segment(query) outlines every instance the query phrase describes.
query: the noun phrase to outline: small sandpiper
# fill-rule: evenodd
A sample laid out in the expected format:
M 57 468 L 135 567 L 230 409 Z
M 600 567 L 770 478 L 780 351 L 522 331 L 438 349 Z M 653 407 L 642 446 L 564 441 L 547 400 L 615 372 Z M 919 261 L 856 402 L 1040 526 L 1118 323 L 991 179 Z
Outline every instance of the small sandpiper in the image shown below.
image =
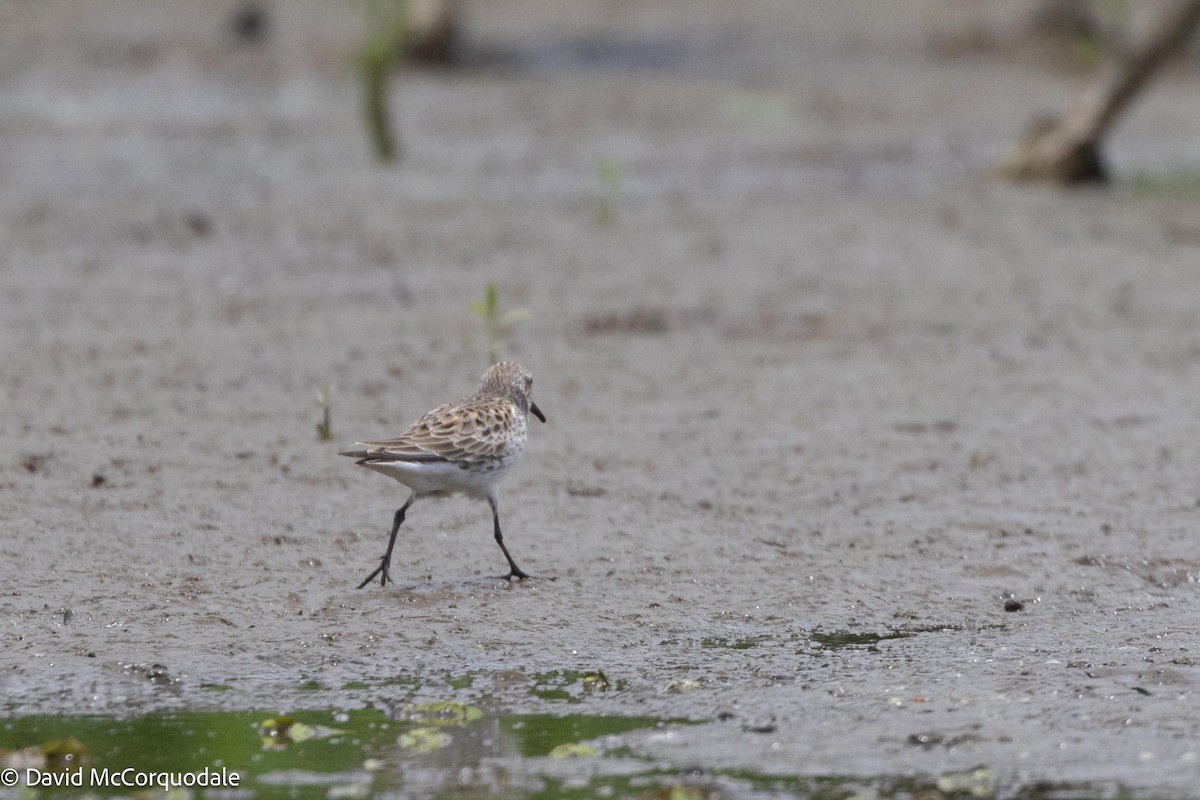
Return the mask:
M 497 485 L 516 462 L 526 446 L 529 413 L 544 423 L 547 419 L 532 400 L 532 374 L 519 363 L 506 361 L 493 364 L 484 374 L 477 392 L 465 398 L 439 406 L 423 415 L 396 439 L 358 442 L 354 447 L 338 454 L 355 458 L 358 464 L 399 481 L 411 490 L 409 497 L 395 513 L 387 549 L 378 567 L 357 586 L 361 589 L 379 575 L 381 586 L 387 586 L 392 551 L 406 512 L 418 497 L 444 496 L 460 492 L 472 497 L 486 499 L 492 510 L 495 539 L 511 568 L 505 579 L 526 579 L 531 577 L 517 566 L 503 540 L 498 514 Z

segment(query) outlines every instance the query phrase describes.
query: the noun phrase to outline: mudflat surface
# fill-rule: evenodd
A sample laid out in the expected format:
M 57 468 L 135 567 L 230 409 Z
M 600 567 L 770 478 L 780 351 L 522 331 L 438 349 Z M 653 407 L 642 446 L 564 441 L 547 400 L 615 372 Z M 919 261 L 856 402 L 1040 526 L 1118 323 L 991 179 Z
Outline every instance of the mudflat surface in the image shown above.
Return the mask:
M 930 775 L 987 766 L 1000 796 L 1056 781 L 1145 796 L 1190 796 L 1200 767 L 1200 560 L 1195 533 L 1200 522 L 1200 203 L 1167 191 L 1064 192 L 999 185 L 987 177 L 1035 110 L 1067 104 L 1087 77 L 979 43 L 1006 33 L 1030 4 L 747 2 L 565 3 L 478 3 L 468 29 L 475 67 L 400 75 L 392 95 L 406 159 L 395 169 L 373 165 L 362 130 L 353 60 L 363 22 L 341 3 L 278 2 L 265 44 L 236 44 L 225 27 L 231 3 L 43 2 L 0 4 L 0 442 L 0 685 L 7 716 L 210 709 L 385 708 L 440 698 L 482 703 L 513 714 L 561 708 L 530 689 L 543 676 L 602 670 L 614 688 L 576 697 L 573 712 L 701 721 L 628 738 L 635 751 L 677 768 L 698 764 L 771 774 Z M 504 306 L 529 309 L 506 348 L 535 373 L 535 399 L 546 413 L 501 498 L 507 543 L 521 566 L 544 579 L 507 585 L 484 503 L 460 500 L 418 502 L 403 529 L 390 587 L 353 588 L 376 563 L 404 488 L 334 455 L 353 440 L 394 435 L 426 408 L 472 391 L 486 362 L 480 320 L 468 310 L 492 280 Z M 1200 81 L 1185 65 L 1142 102 L 1110 142 L 1117 174 L 1165 178 L 1196 166 Z M 318 441 L 315 391 L 333 383 L 333 441 Z

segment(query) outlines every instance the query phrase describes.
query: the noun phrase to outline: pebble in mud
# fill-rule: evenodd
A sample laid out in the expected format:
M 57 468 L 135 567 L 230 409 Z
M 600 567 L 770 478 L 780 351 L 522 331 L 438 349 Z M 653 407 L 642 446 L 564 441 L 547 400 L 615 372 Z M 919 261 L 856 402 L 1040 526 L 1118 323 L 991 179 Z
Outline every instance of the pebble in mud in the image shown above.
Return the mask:
M 743 722 L 741 727 L 743 731 L 750 733 L 755 733 L 766 734 L 775 732 L 778 729 L 774 715 L 767 715 Z
M 1004 597 L 1004 601 L 1003 605 L 1004 611 L 1010 613 L 1023 611 L 1025 607 L 1024 602 L 1016 598 L 1010 594 Z

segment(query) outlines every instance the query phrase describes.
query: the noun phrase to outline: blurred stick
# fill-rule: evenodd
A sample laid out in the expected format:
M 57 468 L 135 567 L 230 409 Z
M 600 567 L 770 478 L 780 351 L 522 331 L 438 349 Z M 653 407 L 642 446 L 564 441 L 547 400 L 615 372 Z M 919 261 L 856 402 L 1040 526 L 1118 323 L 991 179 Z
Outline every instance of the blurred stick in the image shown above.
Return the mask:
M 1200 0 L 1183 0 L 1170 9 L 1142 44 L 1106 71 L 1064 117 L 1036 120 L 1012 156 L 1001 167 L 1001 175 L 1013 181 L 1045 181 L 1068 185 L 1091 181 L 1103 181 L 1107 177 L 1100 151 L 1100 144 L 1122 112 L 1175 52 L 1182 48 L 1200 21 Z

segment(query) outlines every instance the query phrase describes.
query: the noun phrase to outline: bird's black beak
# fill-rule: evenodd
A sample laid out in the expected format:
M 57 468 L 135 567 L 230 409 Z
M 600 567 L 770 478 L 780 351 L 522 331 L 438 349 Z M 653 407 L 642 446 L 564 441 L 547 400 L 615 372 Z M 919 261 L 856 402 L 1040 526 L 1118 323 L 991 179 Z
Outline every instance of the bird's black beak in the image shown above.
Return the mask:
M 545 416 L 535 403 L 531 402 L 529 411 L 536 416 L 543 424 L 547 421 Z

